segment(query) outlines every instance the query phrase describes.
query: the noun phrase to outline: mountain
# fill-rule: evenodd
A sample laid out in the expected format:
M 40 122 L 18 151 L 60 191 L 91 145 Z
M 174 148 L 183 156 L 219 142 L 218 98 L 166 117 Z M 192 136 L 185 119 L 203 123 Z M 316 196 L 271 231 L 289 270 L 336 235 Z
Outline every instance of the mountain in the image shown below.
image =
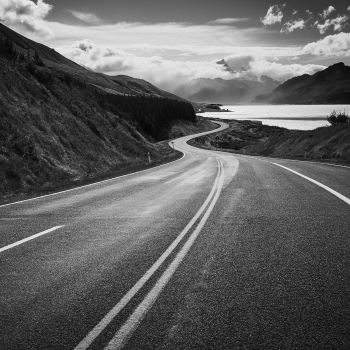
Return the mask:
M 0 23 L 0 37 L 9 39 L 14 45 L 16 51 L 25 55 L 29 54 L 33 57 L 36 51 L 47 67 L 49 67 L 62 74 L 67 73 L 96 87 L 109 93 L 117 94 L 140 95 L 149 95 L 159 97 L 164 97 L 172 99 L 183 100 L 179 97 L 160 89 L 144 80 L 130 77 L 123 75 L 111 76 L 101 73 L 97 73 L 66 58 L 53 49 L 29 39 L 17 33 L 4 25 Z
M 175 94 L 194 102 L 201 102 L 222 103 L 226 104 L 235 103 L 246 103 L 251 101 L 256 96 L 263 93 L 269 93 L 281 84 L 277 81 L 267 76 L 261 76 L 259 80 L 257 77 L 251 77 L 249 74 L 249 79 L 244 78 L 225 80 L 221 78 L 210 79 L 208 78 L 201 78 L 190 81 L 182 85 L 174 91 Z
M 255 98 L 253 102 L 258 103 L 283 104 L 346 104 L 350 103 L 350 67 L 341 62 L 340 62 L 312 75 L 305 74 L 288 80 L 279 86 L 269 94 L 260 95 Z

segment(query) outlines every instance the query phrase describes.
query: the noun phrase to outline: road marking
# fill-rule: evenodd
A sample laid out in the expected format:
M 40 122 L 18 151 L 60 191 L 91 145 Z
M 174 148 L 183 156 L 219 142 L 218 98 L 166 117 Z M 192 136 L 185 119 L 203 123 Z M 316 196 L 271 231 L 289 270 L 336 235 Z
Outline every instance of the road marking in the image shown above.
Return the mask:
M 30 201 L 39 199 L 64 193 L 99 184 L 114 180 L 128 176 L 134 175 L 139 173 L 144 172 L 168 165 L 175 162 L 182 160 L 186 155 L 186 153 L 180 150 L 177 145 L 177 150 L 183 153 L 183 156 L 179 159 L 154 167 L 135 172 L 128 174 L 123 175 L 97 182 L 77 187 L 70 189 L 57 192 L 45 195 L 27 199 L 6 204 L 0 205 L 0 208 L 16 204 L 18 204 Z M 221 122 L 221 127 L 217 129 L 194 135 L 191 136 L 191 138 L 195 138 L 195 137 L 220 131 L 223 129 L 227 128 L 227 124 L 223 126 Z M 220 124 L 220 121 L 215 123 Z M 181 139 L 185 137 L 180 138 Z
M 313 179 L 302 174 L 284 166 L 280 165 L 276 163 L 268 162 L 275 165 L 276 165 L 289 171 L 312 182 L 328 191 L 337 197 L 345 202 L 350 205 L 350 199 L 344 196 L 336 191 L 325 185 Z
M 183 151 L 183 156 L 179 159 L 151 168 L 146 169 L 139 171 L 123 175 L 97 182 L 77 187 L 70 189 L 57 192 L 41 196 L 23 200 L 5 204 L 1 205 L 0 204 L 0 208 L 16 204 L 18 204 L 34 200 L 41 199 L 47 197 L 56 195 L 72 191 L 84 188 L 114 180 L 128 176 L 134 175 L 143 172 L 155 169 L 181 160 L 187 155 Z
M 0 249 L 0 253 L 4 251 L 8 250 L 24 243 L 39 237 L 43 235 L 47 234 L 56 230 L 63 227 L 64 225 L 62 226 L 56 226 L 54 227 L 39 233 L 35 234 L 31 236 L 16 242 L 1 248 Z
M 220 179 L 221 169 L 221 162 L 218 162 L 218 171 L 211 191 L 206 200 L 195 215 L 179 235 L 167 249 L 150 268 L 141 278 L 124 296 L 107 314 L 89 333 L 73 350 L 86 350 L 91 344 L 128 303 L 160 267 L 167 258 L 174 250 L 199 218 L 207 207 L 210 201 L 213 197 L 216 191 Z
M 203 228 L 215 205 L 220 195 L 223 184 L 223 179 L 224 179 L 221 160 L 219 162 L 220 177 L 218 183 L 215 195 L 206 212 L 196 228 L 172 262 L 165 271 L 151 290 L 124 324 L 109 343 L 105 349 L 106 350 L 115 350 L 122 349 L 153 305 L 158 297 L 173 275 L 185 257 Z
M 232 155 L 236 155 L 241 156 L 243 157 L 256 159 L 268 162 L 269 161 L 263 159 L 270 159 L 286 161 L 299 162 L 303 163 L 307 163 L 316 164 L 333 166 L 338 167 L 346 168 L 350 169 L 350 167 L 348 166 L 338 164 L 322 162 L 313 161 L 301 160 L 285 158 L 274 158 L 266 156 L 267 157 L 259 156 L 248 155 L 238 154 L 236 153 Z

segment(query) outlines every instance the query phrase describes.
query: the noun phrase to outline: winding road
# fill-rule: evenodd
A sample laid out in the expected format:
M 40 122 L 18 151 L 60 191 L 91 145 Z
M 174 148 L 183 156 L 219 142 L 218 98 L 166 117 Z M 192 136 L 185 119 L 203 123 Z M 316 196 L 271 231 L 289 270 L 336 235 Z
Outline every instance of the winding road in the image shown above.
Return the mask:
M 244 156 L 194 148 L 185 142 L 196 135 L 175 139 L 175 148 L 185 153 L 180 160 L 148 170 L 39 198 L 0 206 L 0 349 L 30 350 L 53 349 L 286 349 L 350 349 L 350 168 L 325 164 Z M 220 130 L 228 126 L 221 123 Z

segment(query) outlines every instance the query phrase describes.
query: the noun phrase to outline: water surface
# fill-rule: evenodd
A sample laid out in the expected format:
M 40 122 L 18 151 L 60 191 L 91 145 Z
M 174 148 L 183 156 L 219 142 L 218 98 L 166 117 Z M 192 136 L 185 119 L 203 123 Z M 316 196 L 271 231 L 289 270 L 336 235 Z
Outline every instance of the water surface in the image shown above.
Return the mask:
M 333 110 L 350 113 L 350 105 L 226 105 L 221 107 L 223 109 L 228 109 L 233 112 L 220 112 L 200 113 L 198 114 L 207 117 L 211 117 L 227 119 L 252 120 L 262 121 L 263 124 L 282 127 L 290 129 L 309 130 L 329 125 L 326 118 Z

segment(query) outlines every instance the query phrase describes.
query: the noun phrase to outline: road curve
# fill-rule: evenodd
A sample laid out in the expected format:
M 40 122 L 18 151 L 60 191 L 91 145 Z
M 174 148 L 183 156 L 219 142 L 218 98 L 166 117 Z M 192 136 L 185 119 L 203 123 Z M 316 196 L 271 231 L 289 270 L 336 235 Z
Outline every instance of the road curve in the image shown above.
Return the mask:
M 65 192 L 0 207 L 0 307 L 0 349 L 268 349 L 349 349 L 350 292 L 350 205 L 346 200 L 350 198 L 350 169 L 318 164 L 237 155 L 194 148 L 186 143 L 194 135 L 177 139 L 174 146 L 186 155 L 180 160 L 152 169 Z

